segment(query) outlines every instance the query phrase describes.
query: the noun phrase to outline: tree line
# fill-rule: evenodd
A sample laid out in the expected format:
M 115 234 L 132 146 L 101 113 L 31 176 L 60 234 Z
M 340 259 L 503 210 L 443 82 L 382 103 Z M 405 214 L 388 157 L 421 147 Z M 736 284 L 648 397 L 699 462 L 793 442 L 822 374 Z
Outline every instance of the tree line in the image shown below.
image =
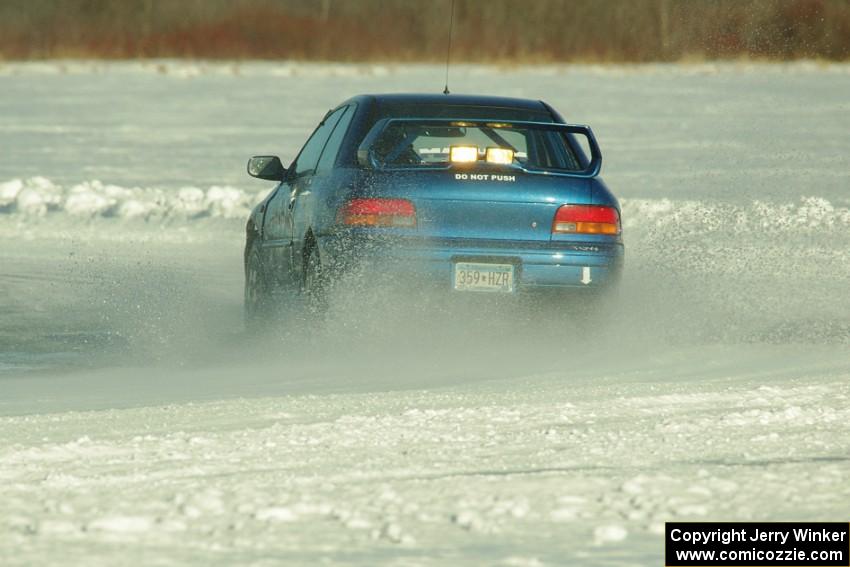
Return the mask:
M 350 61 L 440 61 L 445 59 L 452 0 L 1 0 L 0 5 L 0 59 L 87 58 L 168 58 L 173 57 L 241 59 L 251 58 Z M 515 63 L 524 62 L 635 62 L 748 57 L 770 59 L 819 58 L 841 61 L 850 58 L 850 0 L 454 0 L 453 60 L 462 61 Z

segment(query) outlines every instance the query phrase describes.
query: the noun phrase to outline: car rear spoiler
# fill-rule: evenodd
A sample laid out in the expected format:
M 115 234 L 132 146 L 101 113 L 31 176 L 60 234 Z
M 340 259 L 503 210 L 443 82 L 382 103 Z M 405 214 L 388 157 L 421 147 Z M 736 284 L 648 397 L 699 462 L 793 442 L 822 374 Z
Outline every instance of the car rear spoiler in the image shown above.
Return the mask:
M 392 125 L 401 123 L 426 127 L 434 126 L 475 127 L 508 128 L 513 127 L 559 132 L 567 136 L 574 149 L 585 162 L 582 170 L 531 168 L 518 165 L 511 166 L 526 173 L 581 178 L 592 178 L 597 176 L 601 170 L 602 160 L 601 152 L 595 137 L 590 127 L 585 125 L 509 120 L 482 120 L 427 118 L 385 118 L 375 123 L 358 148 L 357 153 L 358 164 L 374 169 L 388 169 L 376 159 L 371 149 L 383 132 Z M 429 166 L 394 167 L 390 169 L 398 170 L 450 169 L 453 164 Z M 588 160 L 581 147 L 574 139 L 574 135 L 581 135 L 586 137 L 591 156 Z

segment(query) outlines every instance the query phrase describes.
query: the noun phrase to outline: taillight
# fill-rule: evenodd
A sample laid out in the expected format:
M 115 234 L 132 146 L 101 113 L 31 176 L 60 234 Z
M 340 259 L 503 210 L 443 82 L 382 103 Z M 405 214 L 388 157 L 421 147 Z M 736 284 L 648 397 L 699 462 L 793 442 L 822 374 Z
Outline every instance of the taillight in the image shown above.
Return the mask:
M 343 224 L 351 226 L 378 227 L 416 227 L 416 214 L 414 204 L 405 199 L 379 198 L 356 198 L 346 203 L 339 211 L 338 221 Z
M 604 206 L 584 205 L 564 205 L 557 210 L 552 227 L 552 234 L 575 234 L 573 233 L 615 235 L 619 234 L 621 230 L 619 213 L 616 208 Z

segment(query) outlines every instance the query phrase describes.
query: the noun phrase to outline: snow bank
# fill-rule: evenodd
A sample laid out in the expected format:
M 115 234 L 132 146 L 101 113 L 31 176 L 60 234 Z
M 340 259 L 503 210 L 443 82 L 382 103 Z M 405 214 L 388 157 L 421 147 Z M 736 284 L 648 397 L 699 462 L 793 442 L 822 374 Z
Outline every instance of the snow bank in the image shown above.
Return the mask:
M 98 180 L 87 181 L 71 186 L 58 185 L 45 177 L 35 177 L 27 179 L 14 179 L 0 184 L 0 219 L 4 215 L 17 215 L 40 216 L 53 215 L 79 219 L 105 218 L 128 219 L 164 219 L 169 218 L 189 220 L 204 218 L 245 219 L 253 206 L 267 193 L 267 188 L 257 193 L 227 186 L 213 186 L 206 189 L 195 187 L 184 187 L 175 191 L 149 187 L 124 187 L 103 183 Z
M 139 73 L 187 79 L 209 76 L 221 76 L 326 77 L 386 76 L 409 68 L 409 66 L 399 67 L 394 65 L 345 63 L 316 63 L 289 61 L 277 62 L 247 61 L 203 61 L 158 59 L 142 61 L 52 60 L 32 62 L 0 62 L 0 76 L 37 75 L 91 75 Z M 428 65 L 419 65 L 414 67 L 428 67 Z
M 426 64 L 334 63 L 287 61 L 274 62 L 256 61 L 232 61 L 156 59 L 141 61 L 53 60 L 30 62 L 0 62 L 0 76 L 37 75 L 97 75 L 121 73 L 148 74 L 186 79 L 214 76 L 241 77 L 246 76 L 301 77 L 381 77 L 412 74 L 442 69 L 440 65 Z M 711 62 L 628 64 L 552 64 L 517 67 L 481 64 L 457 64 L 455 68 L 474 75 L 486 75 L 512 73 L 519 74 L 554 75 L 576 71 L 590 75 L 609 76 L 673 74 L 682 75 L 713 75 L 722 73 L 850 74 L 850 65 L 845 63 L 808 60 L 785 62 L 759 62 L 742 60 Z
M 797 202 L 776 203 L 757 200 L 742 204 L 719 201 L 714 202 L 693 200 L 647 199 L 631 199 L 622 201 L 624 229 L 668 228 L 676 226 L 686 228 L 689 233 L 749 233 L 754 232 L 772 234 L 790 232 L 796 233 L 825 232 L 835 231 L 846 234 L 850 225 L 850 209 L 835 205 L 825 198 L 812 196 L 803 196 Z
M 205 218 L 245 219 L 253 206 L 267 194 L 268 188 L 253 192 L 229 186 L 212 186 L 206 189 L 189 186 L 173 190 L 154 187 L 123 187 L 92 180 L 69 186 L 59 185 L 44 177 L 35 177 L 27 179 L 13 179 L 0 184 L 0 215 L 65 216 L 71 219 L 105 218 L 154 220 L 173 219 L 190 221 Z M 834 232 L 846 234 L 850 228 L 850 208 L 836 205 L 824 197 L 804 196 L 795 202 L 772 202 L 757 200 L 741 204 L 718 201 L 655 199 L 622 199 L 624 227 L 627 231 L 680 228 L 695 233 L 786 233 Z

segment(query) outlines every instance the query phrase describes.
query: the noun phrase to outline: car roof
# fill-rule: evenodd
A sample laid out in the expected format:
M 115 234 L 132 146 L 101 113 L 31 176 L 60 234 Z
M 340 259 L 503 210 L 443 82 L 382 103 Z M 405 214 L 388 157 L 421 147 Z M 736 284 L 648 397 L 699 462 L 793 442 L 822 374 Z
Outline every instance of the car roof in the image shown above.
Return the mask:
M 501 107 L 547 112 L 548 108 L 542 101 L 529 99 L 480 95 L 458 94 L 414 93 L 387 93 L 383 94 L 366 94 L 353 97 L 344 103 L 357 102 L 371 102 L 379 105 L 410 104 L 448 104 L 446 105 Z

